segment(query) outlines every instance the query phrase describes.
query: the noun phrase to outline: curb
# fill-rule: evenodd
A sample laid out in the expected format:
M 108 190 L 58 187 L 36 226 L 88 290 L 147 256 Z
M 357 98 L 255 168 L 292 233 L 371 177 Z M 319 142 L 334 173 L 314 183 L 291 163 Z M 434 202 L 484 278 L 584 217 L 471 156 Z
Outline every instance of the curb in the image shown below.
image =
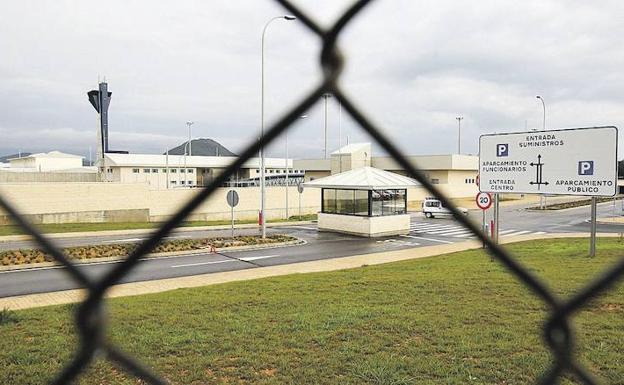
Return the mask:
M 200 275 L 121 284 L 114 286 L 107 291 L 105 298 L 112 298 L 157 293 L 179 289 L 205 286 L 223 283 L 288 275 L 341 270 L 361 267 L 365 265 L 373 265 L 431 257 L 468 250 L 481 248 L 481 243 L 477 240 L 470 240 L 465 242 L 414 248 L 337 258 L 280 265 Z M 85 299 L 87 293 L 83 288 L 63 291 L 0 298 L 0 309 L 15 310 L 79 302 Z M 522 235 L 505 239 L 501 243 L 506 244 L 531 240 L 544 239 L 573 238 L 589 238 L 589 233 L 561 233 L 560 234 L 528 235 Z M 599 233 L 599 237 L 618 237 L 620 234 L 606 233 Z
M 45 237 L 57 239 L 81 237 L 111 236 L 120 235 L 149 235 L 158 229 L 156 227 L 151 229 L 108 230 L 81 232 L 53 233 L 44 233 Z M 178 227 L 173 231 L 180 232 L 204 231 L 213 230 L 227 230 L 231 229 L 231 225 L 218 225 L 214 226 L 196 226 Z M 293 221 L 291 222 L 283 222 L 267 223 L 266 227 L 275 227 L 299 225 L 306 225 L 316 223 L 313 221 Z M 8 236 L 0 236 L 0 243 L 14 241 L 24 241 L 33 239 L 30 235 L 10 235 Z M 258 224 L 240 224 L 235 226 L 235 229 L 241 229 L 258 228 Z
M 153 253 L 147 254 L 139 260 L 142 260 L 153 258 L 174 257 L 188 256 L 206 254 L 216 254 L 220 252 L 245 251 L 279 248 L 284 247 L 307 244 L 307 241 L 299 239 L 297 240 L 284 242 L 280 243 L 226 247 L 211 251 L 211 248 L 196 249 L 181 251 L 158 253 Z M 60 262 L 48 262 L 28 264 L 0 266 L 0 272 L 11 271 L 37 269 L 49 267 L 63 266 Z M 70 261 L 76 265 L 87 265 L 92 263 L 115 262 L 126 260 L 127 256 L 119 257 L 105 257 L 85 259 L 75 259 Z

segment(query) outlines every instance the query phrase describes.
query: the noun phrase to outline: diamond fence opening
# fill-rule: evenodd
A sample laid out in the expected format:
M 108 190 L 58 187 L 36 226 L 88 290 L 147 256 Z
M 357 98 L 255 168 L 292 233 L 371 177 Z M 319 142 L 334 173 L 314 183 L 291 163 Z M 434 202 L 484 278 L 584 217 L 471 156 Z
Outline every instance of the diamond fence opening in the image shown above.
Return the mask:
M 0 205 L 26 233 L 33 237 L 42 249 L 64 266 L 71 277 L 87 290 L 87 298 L 76 308 L 75 323 L 79 340 L 73 359 L 67 363 L 51 383 L 60 385 L 74 382 L 99 353 L 124 370 L 148 384 L 168 384 L 151 370 L 109 342 L 106 337 L 105 293 L 136 266 L 140 258 L 149 252 L 220 186 L 224 184 L 247 161 L 287 129 L 326 93 L 331 93 L 341 102 L 344 109 L 374 140 L 402 166 L 409 176 L 417 180 L 434 196 L 450 209 L 455 219 L 477 236 L 487 247 L 487 251 L 508 269 L 509 273 L 525 285 L 549 307 L 550 315 L 543 328 L 543 340 L 552 352 L 553 363 L 537 382 L 540 384 L 555 384 L 565 374 L 571 374 L 584 384 L 598 384 L 596 380 L 576 359 L 573 353 L 575 340 L 569 318 L 593 298 L 603 293 L 615 284 L 624 274 L 624 259 L 570 298 L 564 299 L 558 298 L 549 287 L 512 258 L 502 246 L 493 243 L 476 225 L 469 221 L 445 195 L 427 179 L 423 172 L 409 162 L 392 142 L 384 135 L 383 131 L 369 120 L 344 93 L 338 82 L 345 61 L 336 43 L 341 31 L 373 0 L 360 0 L 351 5 L 330 28 L 325 29 L 301 10 L 286 0 L 275 0 L 296 17 L 313 33 L 323 41 L 320 61 L 323 71 L 323 80 L 305 98 L 297 103 L 274 124 L 259 141 L 252 144 L 210 185 L 201 190 L 147 240 L 142 243 L 121 263 L 100 279 L 89 278 L 77 269 L 61 251 L 20 215 L 10 202 L 0 195 Z

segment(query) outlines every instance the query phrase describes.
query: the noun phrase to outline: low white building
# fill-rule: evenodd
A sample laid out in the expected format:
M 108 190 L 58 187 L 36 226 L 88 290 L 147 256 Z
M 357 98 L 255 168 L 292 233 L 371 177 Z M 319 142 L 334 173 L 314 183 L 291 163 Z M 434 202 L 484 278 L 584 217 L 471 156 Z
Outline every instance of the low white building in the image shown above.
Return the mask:
M 47 153 L 37 153 L 22 157 L 18 157 L 9 159 L 11 169 L 25 171 L 32 171 L 41 172 L 79 169 L 83 169 L 82 156 L 64 153 L 57 151 L 51 151 Z
M 432 184 L 435 184 L 450 197 L 456 198 L 465 197 L 473 197 L 478 191 L 476 180 L 478 172 L 478 155 L 453 154 L 445 155 L 406 155 L 407 162 L 422 171 Z M 372 148 L 371 143 L 352 143 L 331 153 L 331 159 L 303 159 L 294 161 L 295 168 L 304 170 L 306 182 L 342 172 L 363 167 L 371 167 L 403 175 L 408 173 L 390 156 L 372 156 Z
M 148 183 L 152 188 L 159 189 L 201 186 L 208 185 L 230 165 L 239 158 L 234 156 L 199 156 L 107 153 L 105 157 L 105 175 L 103 179 L 110 182 L 133 183 Z M 293 169 L 293 159 L 275 158 L 265 158 L 266 175 L 268 179 L 285 176 L 287 166 L 290 174 L 297 174 L 298 170 Z M 251 158 L 229 179 L 233 181 L 253 181 L 260 177 L 260 158 Z
M 368 237 L 408 234 L 410 227 L 410 216 L 407 212 L 408 201 L 407 194 L 408 189 L 420 187 L 419 183 L 415 180 L 402 175 L 370 167 L 362 167 L 304 183 L 304 187 L 320 188 L 321 200 L 321 210 L 318 214 L 318 229 L 322 231 L 332 231 Z

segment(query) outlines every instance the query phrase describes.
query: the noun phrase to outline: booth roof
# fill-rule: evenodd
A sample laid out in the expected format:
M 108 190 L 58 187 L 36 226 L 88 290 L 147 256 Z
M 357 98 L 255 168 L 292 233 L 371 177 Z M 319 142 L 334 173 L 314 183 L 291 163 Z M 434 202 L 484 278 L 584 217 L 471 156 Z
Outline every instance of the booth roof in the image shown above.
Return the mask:
M 306 187 L 345 189 L 369 190 L 386 189 L 403 189 L 420 186 L 419 182 L 411 178 L 383 170 L 371 167 L 364 167 L 344 172 L 304 183 L 305 188 Z

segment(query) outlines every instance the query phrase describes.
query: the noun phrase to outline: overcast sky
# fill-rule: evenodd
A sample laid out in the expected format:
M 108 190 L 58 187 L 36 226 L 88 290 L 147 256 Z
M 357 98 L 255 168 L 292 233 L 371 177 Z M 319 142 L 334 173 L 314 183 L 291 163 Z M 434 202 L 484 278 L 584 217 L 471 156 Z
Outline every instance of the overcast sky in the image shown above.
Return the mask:
M 87 155 L 90 146 L 95 153 L 97 117 L 85 94 L 97 86 L 98 77 L 106 78 L 113 93 L 110 111 L 110 148 L 138 153 L 160 153 L 186 139 L 185 121 L 194 120 L 193 137 L 211 137 L 236 152 L 258 137 L 260 114 L 260 36 L 265 21 L 285 11 L 271 0 L 88 1 L 80 0 L 3 0 L 0 20 L 0 155 L 24 151 L 34 152 L 56 150 Z M 443 154 L 457 151 L 457 116 L 462 116 L 462 152 L 477 153 L 479 134 L 542 128 L 542 105 L 535 95 L 543 95 L 547 105 L 547 129 L 604 125 L 624 126 L 624 1 L 447 1 L 379 0 L 371 4 L 338 41 L 347 58 L 342 85 L 362 109 L 409 154 Z M 267 33 L 266 64 L 267 122 L 271 122 L 320 81 L 319 42 L 299 21 L 274 21 Z M 320 157 L 323 153 L 324 108 L 320 102 L 288 133 L 291 157 Z M 349 2 L 333 0 L 298 1 L 327 26 Z M 369 140 L 344 112 L 342 116 L 342 143 Z M 329 151 L 338 148 L 338 107 L 329 99 Z M 285 153 L 282 137 L 268 151 L 276 157 Z

